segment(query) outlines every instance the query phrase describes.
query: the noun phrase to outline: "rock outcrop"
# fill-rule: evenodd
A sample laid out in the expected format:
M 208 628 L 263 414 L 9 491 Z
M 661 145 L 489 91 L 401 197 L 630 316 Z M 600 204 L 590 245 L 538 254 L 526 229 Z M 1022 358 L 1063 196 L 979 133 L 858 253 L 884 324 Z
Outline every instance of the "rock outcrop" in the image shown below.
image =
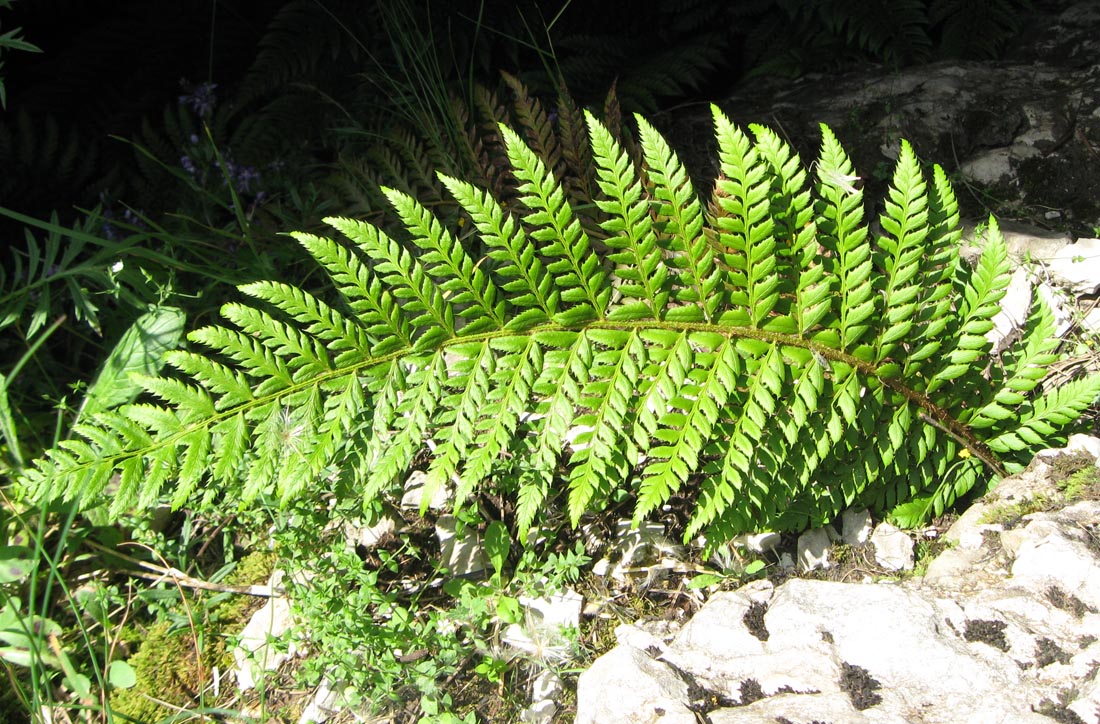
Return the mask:
M 793 578 L 777 586 L 764 579 L 715 596 L 670 639 L 648 633 L 644 623 L 619 628 L 619 645 L 596 661 L 579 679 L 577 724 L 694 724 L 810 724 L 1006 722 L 1099 722 L 1100 718 L 1100 472 L 1100 439 L 1075 435 L 1067 449 L 1042 453 L 1025 472 L 1007 479 L 959 518 L 945 534 L 949 547 L 928 564 L 924 574 L 860 584 Z
M 775 128 L 807 159 L 815 157 L 820 141 L 819 122 L 828 123 L 848 152 L 871 198 L 881 198 L 898 153 L 899 139 L 909 139 L 921 160 L 942 164 L 950 174 L 958 171 L 964 214 L 981 220 L 991 206 L 1000 215 L 1070 229 L 1077 235 L 1090 234 L 1100 219 L 1100 12 L 1100 1 L 1088 0 L 1055 12 L 1039 9 L 1026 22 L 1027 31 L 1012 41 L 1005 59 L 997 62 L 945 61 L 907 68 L 865 67 L 838 74 L 810 73 L 796 80 L 759 78 L 746 81 L 733 97 L 718 104 L 741 127 L 755 122 Z M 711 117 L 705 103 L 685 106 L 653 120 L 676 144 L 697 182 L 706 188 L 717 175 Z

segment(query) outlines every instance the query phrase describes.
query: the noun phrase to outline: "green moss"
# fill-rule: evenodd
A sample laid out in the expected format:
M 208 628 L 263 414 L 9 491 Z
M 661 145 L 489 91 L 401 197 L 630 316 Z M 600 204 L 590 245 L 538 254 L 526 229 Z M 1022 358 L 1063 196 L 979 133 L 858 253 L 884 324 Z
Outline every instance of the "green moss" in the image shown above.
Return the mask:
M 1032 497 L 1018 502 L 995 505 L 982 516 L 979 522 L 985 524 L 1001 524 L 1007 529 L 1011 529 L 1018 525 L 1024 516 L 1034 513 L 1052 510 L 1058 506 L 1058 501 L 1043 494 L 1037 494 Z
M 954 547 L 954 543 L 947 540 L 942 535 L 934 538 L 921 538 L 916 543 L 914 553 L 914 566 L 912 570 L 904 573 L 911 577 L 921 578 L 926 574 L 928 566 L 943 552 L 948 549 Z
M 168 622 L 156 624 L 147 631 L 145 640 L 137 652 L 129 661 L 136 674 L 136 684 L 133 688 L 113 691 L 111 695 L 111 705 L 115 713 L 142 722 L 155 722 L 174 715 L 178 712 L 170 707 L 189 709 L 199 704 L 200 695 L 214 665 L 219 662 L 226 653 L 223 641 L 208 639 L 201 648 L 201 657 L 189 629 L 171 631 Z
M 1100 499 L 1100 469 L 1093 464 L 1089 465 L 1072 473 L 1057 483 L 1067 502 L 1085 499 L 1091 500 Z
M 266 584 L 277 562 L 277 555 L 270 551 L 258 551 L 249 554 L 240 560 L 237 566 L 226 578 L 223 583 L 228 586 L 245 586 Z M 230 628 L 230 632 L 235 634 L 246 624 L 252 613 L 263 605 L 263 600 L 250 596 L 231 596 L 212 608 L 210 615 L 223 629 L 237 623 L 236 630 Z
M 112 691 L 111 704 L 115 713 L 140 722 L 154 722 L 176 715 L 178 711 L 171 708 L 189 709 L 199 705 L 204 687 L 209 683 L 214 665 L 228 672 L 233 665 L 232 653 L 224 644 L 228 636 L 238 634 L 253 613 L 263 603 L 250 596 L 233 595 L 203 606 L 211 597 L 204 593 L 191 604 L 191 613 L 202 615 L 202 620 L 195 622 L 200 635 L 198 645 L 190 627 L 172 630 L 167 622 L 158 622 L 143 633 L 141 645 L 129 661 L 137 676 L 136 685 L 129 689 Z M 273 552 L 255 552 L 243 558 L 222 583 L 228 586 L 244 586 L 266 583 L 277 560 Z
M 981 517 L 981 523 L 1001 524 L 1010 529 L 1019 523 L 1024 516 L 1038 512 L 1048 512 L 1080 500 L 1100 500 L 1100 470 L 1091 456 L 1084 452 L 1059 455 L 1051 460 L 1051 476 L 1060 494 L 1053 496 L 1038 494 L 1026 500 L 994 506 Z

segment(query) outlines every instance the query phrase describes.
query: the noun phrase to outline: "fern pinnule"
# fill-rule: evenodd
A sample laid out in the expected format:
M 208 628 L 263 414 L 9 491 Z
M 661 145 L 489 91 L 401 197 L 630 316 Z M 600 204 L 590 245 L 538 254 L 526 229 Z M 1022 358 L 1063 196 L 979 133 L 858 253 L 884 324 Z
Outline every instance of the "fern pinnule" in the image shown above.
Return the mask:
M 396 298 L 405 300 L 403 311 L 412 315 L 409 324 L 415 328 L 422 328 L 422 333 L 415 343 L 420 348 L 427 348 L 443 339 L 453 338 L 455 331 L 455 312 L 453 304 L 444 297 L 441 290 L 437 288 L 421 262 L 413 257 L 410 252 L 379 229 L 371 225 L 348 219 L 329 217 L 324 220 L 354 241 L 360 250 L 374 261 L 382 282 L 392 290 Z
M 545 164 L 524 144 L 516 133 L 505 126 L 500 126 L 509 158 L 519 183 L 520 202 L 530 210 L 524 221 L 533 228 L 530 238 L 544 244 L 538 249 L 542 255 L 556 260 L 547 263 L 547 269 L 554 277 L 564 302 L 574 303 L 570 309 L 560 312 L 556 320 L 567 326 L 589 320 L 603 318 L 611 291 L 605 284 L 607 276 L 596 256 L 592 253 L 589 240 L 564 195 Z
M 240 286 L 240 290 L 246 295 L 263 300 L 287 314 L 303 327 L 307 334 L 325 343 L 328 350 L 339 353 L 332 359 L 332 364 L 337 368 L 350 366 L 370 358 L 373 353 L 371 340 L 357 320 L 346 317 L 340 312 L 314 296 L 285 283 L 260 281 Z
M 455 237 L 420 203 L 407 195 L 392 189 L 383 190 L 412 236 L 412 242 L 425 252 L 420 258 L 451 304 L 464 306 L 462 314 L 468 320 L 463 333 L 470 334 L 488 329 L 498 329 L 504 325 L 504 298 L 495 284 L 469 256 Z
M 875 312 L 875 295 L 871 284 L 872 264 L 870 238 L 863 224 L 863 194 L 851 184 L 858 179 L 847 155 L 830 129 L 822 125 L 822 148 L 817 167 L 819 202 L 817 212 L 820 218 L 818 226 L 820 242 L 833 254 L 830 271 L 837 284 L 839 318 L 835 333 L 837 345 L 862 359 L 871 357 L 869 349 L 857 345 L 868 329 Z M 823 335 L 832 343 L 834 333 L 828 332 Z
M 727 281 L 730 309 L 721 317 L 724 322 L 738 326 L 760 327 L 769 319 L 779 299 L 778 259 L 773 231 L 774 222 L 770 213 L 771 189 L 767 169 L 747 135 L 729 121 L 723 113 L 715 113 L 715 119 L 719 150 L 720 175 L 715 190 L 718 211 L 715 221 L 718 232 L 717 244 L 720 256 L 729 272 Z
M 661 250 L 657 245 L 648 201 L 643 200 L 641 185 L 627 156 L 607 130 L 600 125 L 590 113 L 586 112 L 586 120 L 589 126 L 597 169 L 597 181 L 605 198 L 596 200 L 597 207 L 611 218 L 600 224 L 610 236 L 604 241 L 612 251 L 607 258 L 616 265 L 614 274 L 621 282 L 616 288 L 622 296 L 643 301 L 625 305 L 616 310 L 618 319 L 630 317 L 660 319 L 669 298 L 669 271 L 661 257 Z
M 563 161 L 567 172 L 564 181 L 571 200 L 578 204 L 584 204 L 593 197 L 593 183 L 594 169 L 585 112 L 581 109 L 565 87 L 564 79 L 558 79 L 556 100 L 558 111 L 558 128 Z
M 889 370 L 880 364 L 888 357 L 896 353 L 903 358 L 905 350 L 899 349 L 912 330 L 919 297 L 921 293 L 920 262 L 925 249 L 925 238 L 929 232 L 927 190 L 910 143 L 903 141 L 884 212 L 880 216 L 880 225 L 885 233 L 875 240 L 879 258 L 876 265 L 883 273 L 881 294 L 886 327 L 877 338 L 873 360 L 885 374 Z M 900 365 L 896 361 L 891 369 Z
M 962 376 L 977 359 L 986 354 L 990 346 L 986 335 L 993 327 L 992 317 L 999 311 L 999 302 L 1006 292 L 1010 271 L 1007 248 L 995 220 L 991 219 L 988 238 L 982 254 L 958 304 L 956 322 L 947 328 L 952 334 L 951 349 L 941 348 L 942 363 L 928 382 L 928 391 L 933 392 L 946 382 Z
M 925 252 L 920 263 L 920 275 L 923 280 L 919 297 L 909 349 L 903 367 L 903 377 L 916 379 L 917 385 L 923 385 L 921 370 L 941 347 L 940 336 L 951 320 L 950 310 L 953 300 L 953 279 L 959 263 L 958 245 L 961 238 L 958 205 L 949 182 L 941 167 L 937 166 L 933 169 L 932 185 L 928 186 L 928 216 L 929 232 L 925 239 Z
M 525 85 L 515 76 L 503 71 L 501 75 L 505 83 L 513 91 L 515 98 L 514 108 L 517 126 L 523 130 L 527 145 L 546 165 L 548 169 L 560 178 L 559 168 L 562 162 L 562 152 L 552 124 L 540 101 L 531 97 Z
M 650 189 L 650 200 L 656 220 L 655 227 L 658 231 L 658 243 L 666 250 L 669 265 L 674 269 L 673 297 L 679 304 L 668 310 L 667 319 L 679 321 L 712 321 L 722 302 L 721 288 L 722 276 L 714 258 L 715 254 L 708 244 L 703 233 L 704 219 L 703 209 L 684 167 L 660 134 L 641 116 L 636 115 Z
M 487 192 L 476 189 L 473 185 L 441 175 L 442 182 L 470 215 L 481 238 L 490 249 L 488 256 L 497 263 L 496 273 L 507 280 L 501 287 L 509 294 L 511 306 L 529 308 L 515 316 L 508 324 L 508 328 L 521 328 L 552 319 L 558 312 L 560 295 L 552 277 L 544 267 L 522 226 Z
M 386 354 L 392 346 L 407 346 L 411 344 L 412 331 L 408 321 L 390 290 L 384 288 L 381 283 L 369 270 L 368 266 L 351 250 L 329 238 L 293 231 L 290 235 L 299 242 L 329 274 L 348 309 L 355 313 L 369 334 L 375 356 Z

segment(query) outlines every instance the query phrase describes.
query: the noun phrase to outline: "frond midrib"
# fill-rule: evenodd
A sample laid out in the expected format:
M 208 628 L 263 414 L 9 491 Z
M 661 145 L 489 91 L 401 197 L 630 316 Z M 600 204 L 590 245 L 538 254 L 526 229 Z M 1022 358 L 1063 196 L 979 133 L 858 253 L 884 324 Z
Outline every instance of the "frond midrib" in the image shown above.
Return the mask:
M 534 336 L 544 333 L 580 333 L 592 329 L 631 331 L 654 329 L 669 331 L 712 333 L 731 339 L 751 339 L 781 346 L 800 348 L 820 355 L 831 362 L 839 362 L 853 367 L 865 378 L 877 380 L 894 392 L 901 394 L 912 404 L 927 413 L 938 426 L 979 457 L 995 474 L 1003 476 L 1006 470 L 986 445 L 975 437 L 971 431 L 925 395 L 900 383 L 898 379 L 880 375 L 876 366 L 844 352 L 796 335 L 790 335 L 753 327 L 723 325 L 718 323 L 659 320 L 610 321 L 603 320 L 576 326 L 544 324 L 521 330 L 496 329 L 467 336 L 459 335 L 442 342 L 434 349 L 416 350 L 412 347 L 395 350 L 379 357 L 336 368 L 220 411 L 195 423 L 184 425 L 177 431 L 145 448 L 106 456 L 74 467 L 74 472 L 95 468 L 108 461 L 115 463 L 146 455 L 161 448 L 177 444 L 189 435 L 204 428 L 212 428 L 221 422 L 334 380 L 366 371 L 403 359 L 430 355 L 446 351 L 449 347 L 510 337 Z

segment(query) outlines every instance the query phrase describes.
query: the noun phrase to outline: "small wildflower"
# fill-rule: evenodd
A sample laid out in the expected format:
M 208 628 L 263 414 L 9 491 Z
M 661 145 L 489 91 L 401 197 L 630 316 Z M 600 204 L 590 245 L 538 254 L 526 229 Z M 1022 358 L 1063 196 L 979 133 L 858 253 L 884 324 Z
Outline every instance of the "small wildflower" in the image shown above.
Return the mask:
M 455 621 L 449 618 L 442 618 L 437 619 L 436 628 L 437 633 L 443 636 L 451 636 L 458 630 L 459 626 Z
M 124 261 L 117 261 L 111 266 L 110 270 L 112 274 L 118 274 L 123 270 L 124 266 Z

